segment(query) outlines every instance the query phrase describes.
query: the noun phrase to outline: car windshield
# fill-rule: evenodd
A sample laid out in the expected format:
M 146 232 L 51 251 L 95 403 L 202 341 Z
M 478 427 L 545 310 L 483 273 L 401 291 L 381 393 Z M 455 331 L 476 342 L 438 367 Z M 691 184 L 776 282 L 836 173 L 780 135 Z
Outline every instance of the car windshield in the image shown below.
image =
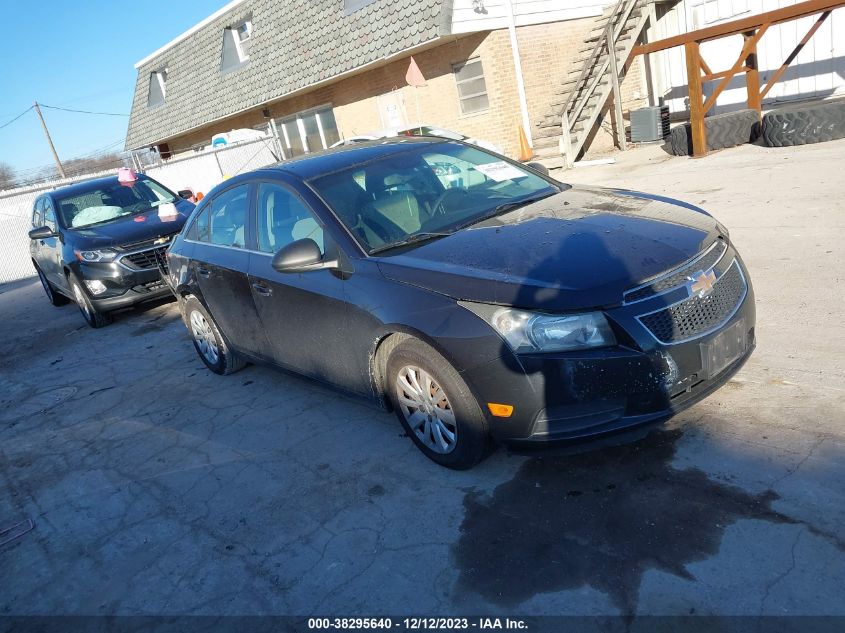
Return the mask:
M 58 209 L 65 227 L 76 229 L 109 222 L 125 216 L 140 213 L 167 203 L 174 203 L 178 197 L 156 182 L 146 178 L 140 178 L 133 183 L 125 183 L 113 182 L 85 192 L 58 199 Z
M 309 183 L 370 254 L 383 251 L 418 240 L 429 239 L 449 234 L 480 221 L 560 191 L 542 177 L 480 149 L 457 143 L 445 142 L 408 147 L 406 151 L 313 179 Z

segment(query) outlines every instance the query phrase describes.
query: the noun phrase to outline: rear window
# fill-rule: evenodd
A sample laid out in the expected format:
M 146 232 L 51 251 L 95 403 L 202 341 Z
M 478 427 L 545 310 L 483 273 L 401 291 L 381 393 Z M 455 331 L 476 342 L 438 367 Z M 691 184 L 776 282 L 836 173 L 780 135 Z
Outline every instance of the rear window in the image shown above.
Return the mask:
M 173 193 L 152 180 L 142 178 L 132 183 L 121 184 L 116 181 L 79 194 L 58 199 L 57 204 L 63 225 L 70 228 L 80 228 L 109 222 L 121 217 L 147 211 L 163 204 L 176 202 L 177 198 Z

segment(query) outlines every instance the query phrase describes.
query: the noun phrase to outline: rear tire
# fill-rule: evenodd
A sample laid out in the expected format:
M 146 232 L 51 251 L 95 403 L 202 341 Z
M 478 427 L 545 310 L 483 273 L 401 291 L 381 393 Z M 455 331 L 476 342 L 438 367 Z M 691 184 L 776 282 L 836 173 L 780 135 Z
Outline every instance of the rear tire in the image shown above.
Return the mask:
M 199 301 L 194 296 L 188 296 L 185 301 L 184 308 L 185 320 L 195 348 L 201 360 L 213 372 L 220 375 L 230 374 L 244 368 L 246 363 L 231 351 L 211 316 Z
M 487 421 L 475 397 L 459 374 L 446 359 L 429 346 L 417 339 L 409 338 L 400 343 L 390 354 L 387 362 L 384 386 L 391 404 L 407 434 L 427 457 L 438 464 L 452 469 L 461 470 L 473 467 L 485 457 L 491 444 Z
M 66 305 L 70 300 L 65 296 L 57 291 L 51 282 L 48 281 L 45 275 L 37 265 L 36 270 L 40 281 L 50 304 L 57 307 L 59 306 Z
M 68 280 L 76 302 L 86 322 L 90 327 L 95 329 L 103 327 L 113 322 L 113 318 L 111 314 L 98 311 L 93 305 L 85 289 L 75 275 L 69 274 Z

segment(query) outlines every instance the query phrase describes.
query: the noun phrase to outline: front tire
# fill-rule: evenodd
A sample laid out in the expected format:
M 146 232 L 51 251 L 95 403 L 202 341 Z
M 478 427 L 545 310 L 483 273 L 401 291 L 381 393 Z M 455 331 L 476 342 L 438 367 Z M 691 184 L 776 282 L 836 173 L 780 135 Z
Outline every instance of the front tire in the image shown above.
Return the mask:
M 56 291 L 52 283 L 47 280 L 46 276 L 39 267 L 36 266 L 36 270 L 40 281 L 50 304 L 57 307 L 68 303 L 69 299 L 60 293 Z
M 184 312 L 187 326 L 192 338 L 194 346 L 203 363 L 214 373 L 224 375 L 233 373 L 243 368 L 247 364 L 231 351 L 213 319 L 200 302 L 196 298 L 191 296 L 185 300 Z
M 98 311 L 93 305 L 87 293 L 80 282 L 75 275 L 70 274 L 68 280 L 76 302 L 86 322 L 90 327 L 95 329 L 100 328 L 112 323 L 113 319 L 112 315 Z
M 387 362 L 385 387 L 393 408 L 406 432 L 422 452 L 431 460 L 443 466 L 458 470 L 471 468 L 484 458 L 490 444 L 488 425 L 480 406 L 464 381 L 452 365 L 431 347 L 416 339 L 408 339 L 399 344 L 391 353 Z

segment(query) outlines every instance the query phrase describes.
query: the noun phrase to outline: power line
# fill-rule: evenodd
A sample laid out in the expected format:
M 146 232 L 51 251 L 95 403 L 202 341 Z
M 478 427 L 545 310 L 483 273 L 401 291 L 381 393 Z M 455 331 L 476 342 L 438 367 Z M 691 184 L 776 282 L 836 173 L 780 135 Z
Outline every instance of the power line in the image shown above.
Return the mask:
M 6 123 L 2 125 L 0 125 L 0 129 L 2 129 L 10 125 L 23 116 L 28 112 L 33 109 L 34 106 L 30 106 L 24 111 Z
M 80 113 L 94 115 L 115 116 L 128 117 L 128 114 L 116 113 L 100 112 L 72 109 L 55 106 L 46 105 L 42 103 L 41 106 L 45 108 L 53 109 L 58 110 L 75 113 Z

